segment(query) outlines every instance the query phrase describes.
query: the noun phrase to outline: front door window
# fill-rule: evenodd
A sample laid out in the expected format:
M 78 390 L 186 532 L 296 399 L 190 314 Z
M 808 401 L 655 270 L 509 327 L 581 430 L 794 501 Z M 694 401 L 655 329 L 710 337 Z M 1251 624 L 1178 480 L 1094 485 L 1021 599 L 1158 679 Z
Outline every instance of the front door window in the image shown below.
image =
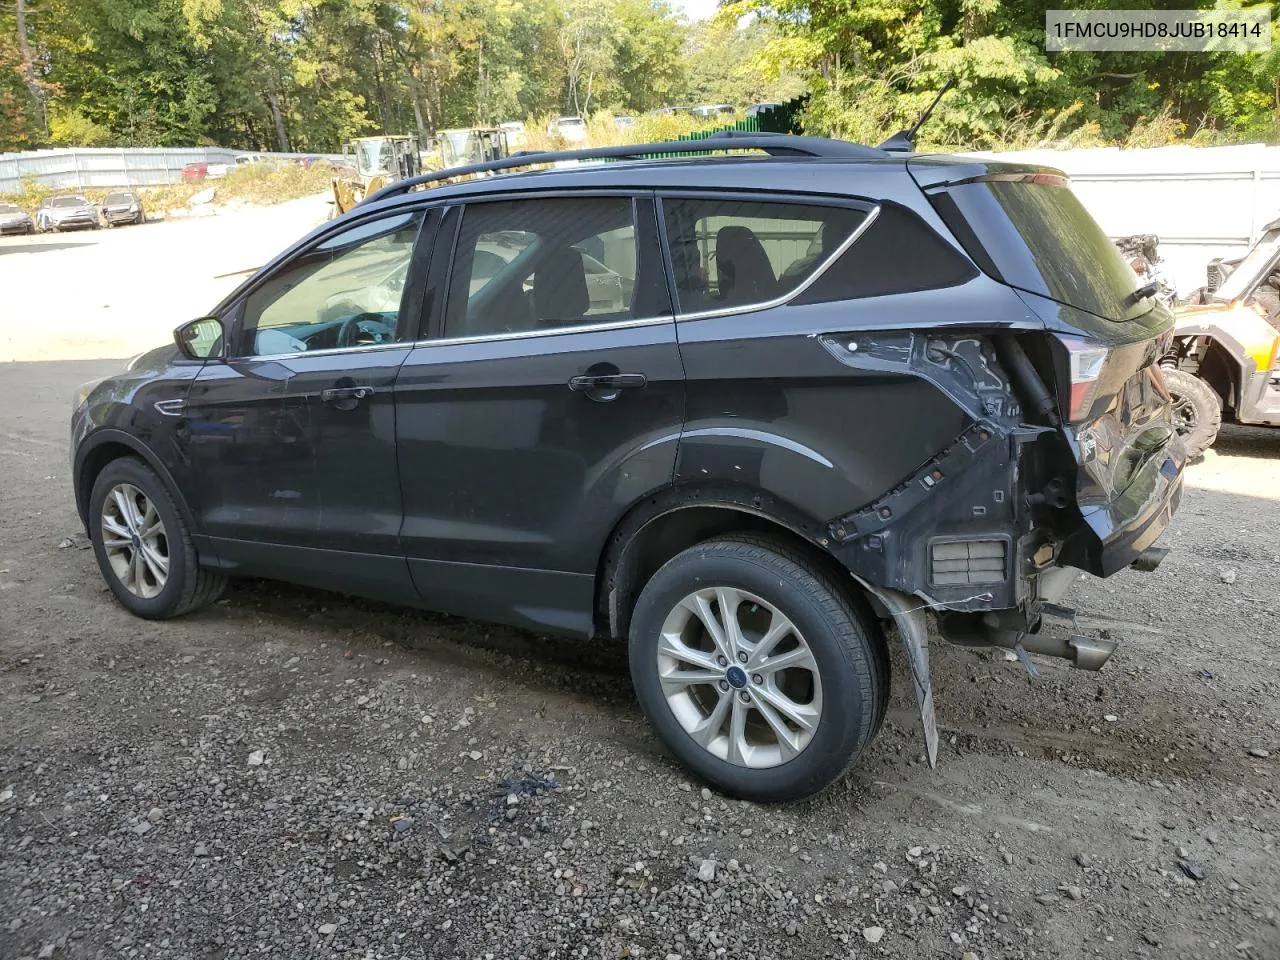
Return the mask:
M 331 237 L 302 254 L 246 297 L 240 340 L 240 356 L 272 356 L 375 345 L 413 338 L 416 334 L 416 323 L 401 323 L 401 304 L 416 238 L 424 213 L 415 211 L 362 223 Z

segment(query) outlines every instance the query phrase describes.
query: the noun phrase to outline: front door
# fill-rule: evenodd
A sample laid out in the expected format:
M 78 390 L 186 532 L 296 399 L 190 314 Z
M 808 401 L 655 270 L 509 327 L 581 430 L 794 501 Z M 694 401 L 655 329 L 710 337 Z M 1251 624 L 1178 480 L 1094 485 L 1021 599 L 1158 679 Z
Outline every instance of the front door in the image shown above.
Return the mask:
M 185 410 L 185 436 L 197 488 L 197 508 L 206 551 L 234 569 L 392 600 L 415 599 L 398 539 L 402 510 L 395 449 L 394 381 L 418 331 L 421 297 L 420 275 L 429 251 L 423 211 L 401 211 L 329 233 L 259 282 L 236 304 L 232 356 L 224 363 L 208 363 L 190 391 Z
M 438 610 L 555 631 L 590 634 L 596 565 L 613 526 L 629 506 L 671 483 L 683 414 L 683 377 L 670 305 L 659 257 L 653 202 L 645 196 L 570 197 L 472 202 L 463 210 L 451 264 L 442 238 L 431 275 L 450 267 L 446 301 L 430 340 L 413 348 L 396 382 L 397 432 L 405 519 L 400 538 L 416 585 L 427 605 Z

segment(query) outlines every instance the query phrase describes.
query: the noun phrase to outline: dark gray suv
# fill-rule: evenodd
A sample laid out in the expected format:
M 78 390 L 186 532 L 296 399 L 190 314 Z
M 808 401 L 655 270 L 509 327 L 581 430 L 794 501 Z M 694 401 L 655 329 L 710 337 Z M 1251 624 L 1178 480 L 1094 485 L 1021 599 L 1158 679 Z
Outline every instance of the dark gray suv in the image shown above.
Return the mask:
M 1053 170 L 903 153 L 809 138 L 751 135 L 644 147 L 614 148 L 517 157 L 398 182 L 296 243 L 205 317 L 178 328 L 175 345 L 137 357 L 124 372 L 83 389 L 72 420 L 75 497 L 107 583 L 127 609 L 150 619 L 182 615 L 219 596 L 229 575 L 268 577 L 529 628 L 627 644 L 636 694 L 662 740 L 686 765 L 727 793 L 763 800 L 803 797 L 831 783 L 876 735 L 889 693 L 888 631 L 906 647 L 931 761 L 937 746 L 927 654 L 927 616 L 947 640 L 1065 658 L 1095 670 L 1111 655 L 1112 641 L 1039 628 L 1081 570 L 1100 576 L 1159 561 L 1155 543 L 1179 502 L 1184 461 L 1157 361 L 1167 350 L 1171 321 Z M 459 176 L 555 162 L 557 168 L 458 181 Z

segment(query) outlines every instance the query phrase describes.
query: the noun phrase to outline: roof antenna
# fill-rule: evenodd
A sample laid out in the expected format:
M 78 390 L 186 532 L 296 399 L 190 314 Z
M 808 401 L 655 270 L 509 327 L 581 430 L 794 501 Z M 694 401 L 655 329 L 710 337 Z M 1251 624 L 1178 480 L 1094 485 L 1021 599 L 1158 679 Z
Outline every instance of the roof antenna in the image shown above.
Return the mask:
M 915 136 L 921 127 L 929 118 L 945 94 L 957 83 L 954 75 L 944 85 L 938 93 L 933 102 L 919 115 L 915 124 L 908 129 L 897 133 L 878 145 L 879 149 L 891 152 L 913 152 Z

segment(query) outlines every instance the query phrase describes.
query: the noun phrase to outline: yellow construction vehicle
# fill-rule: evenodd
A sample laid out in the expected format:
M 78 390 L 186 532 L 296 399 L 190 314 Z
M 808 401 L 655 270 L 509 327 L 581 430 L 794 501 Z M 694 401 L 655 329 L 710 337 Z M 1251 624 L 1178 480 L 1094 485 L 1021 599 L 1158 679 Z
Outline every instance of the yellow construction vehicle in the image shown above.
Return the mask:
M 422 172 L 421 149 L 418 137 L 411 135 L 382 135 L 358 138 L 342 146 L 347 171 L 333 179 L 333 217 L 344 214 L 368 195 L 388 184 Z
M 1206 286 L 1196 291 L 1186 304 L 1176 306 L 1173 348 L 1162 362 L 1165 383 L 1174 401 L 1175 424 L 1190 456 L 1197 456 L 1214 443 L 1221 421 L 1280 427 L 1280 218 L 1264 226 L 1258 240 L 1243 259 L 1229 263 L 1217 259 L 1208 266 Z
M 423 153 L 423 166 L 427 169 L 443 169 L 505 158 L 510 154 L 508 131 L 497 128 L 478 128 L 441 129 L 430 139 Z

